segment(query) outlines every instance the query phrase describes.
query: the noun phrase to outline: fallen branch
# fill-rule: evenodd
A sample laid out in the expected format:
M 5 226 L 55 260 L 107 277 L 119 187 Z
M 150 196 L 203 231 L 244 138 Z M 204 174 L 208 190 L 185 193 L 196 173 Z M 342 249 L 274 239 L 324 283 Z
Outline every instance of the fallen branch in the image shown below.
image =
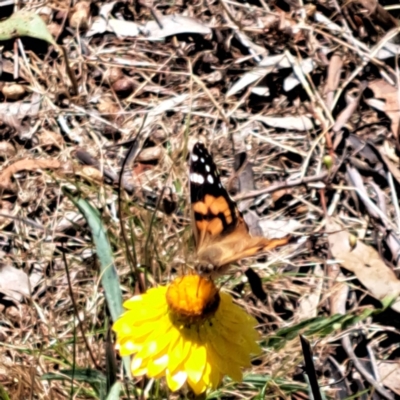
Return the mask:
M 40 169 L 57 169 L 61 168 L 61 164 L 58 160 L 44 159 L 40 160 L 40 159 L 24 159 L 18 161 L 11 165 L 5 168 L 0 174 L 0 188 L 5 189 L 12 189 L 11 179 L 14 174 L 24 170 L 28 170 L 30 171 Z
M 258 190 L 254 190 L 249 192 L 239 194 L 234 196 L 234 200 L 238 201 L 260 196 L 260 195 L 272 193 L 279 190 L 292 187 L 303 185 L 307 185 L 307 184 L 324 180 L 328 176 L 328 172 L 323 172 L 316 175 L 294 180 L 288 180 L 280 182 L 273 184 L 266 188 Z

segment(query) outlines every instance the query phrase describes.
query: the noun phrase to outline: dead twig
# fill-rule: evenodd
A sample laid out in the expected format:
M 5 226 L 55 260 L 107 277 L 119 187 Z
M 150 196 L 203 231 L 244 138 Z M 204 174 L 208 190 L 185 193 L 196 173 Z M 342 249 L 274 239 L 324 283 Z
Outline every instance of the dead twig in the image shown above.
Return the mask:
M 388 400 L 394 400 L 394 396 L 383 387 L 383 385 L 376 381 L 374 377 L 369 373 L 356 355 L 353 350 L 349 334 L 348 334 L 342 338 L 341 342 L 343 347 L 348 355 L 354 363 L 355 367 L 358 371 L 364 378 L 366 380 L 371 384 L 380 395 L 384 398 Z
M 261 195 L 272 193 L 276 191 L 284 189 L 317 182 L 322 181 L 328 177 L 328 172 L 323 172 L 317 175 L 301 178 L 302 179 L 288 180 L 271 185 L 264 189 L 256 190 L 234 196 L 234 201 L 239 201 L 252 198 L 257 197 Z

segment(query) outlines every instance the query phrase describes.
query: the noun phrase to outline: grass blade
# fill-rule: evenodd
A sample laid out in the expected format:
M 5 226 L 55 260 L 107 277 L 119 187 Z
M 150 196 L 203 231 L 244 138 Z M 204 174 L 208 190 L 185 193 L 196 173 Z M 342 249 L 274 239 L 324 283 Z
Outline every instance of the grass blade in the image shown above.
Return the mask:
M 321 392 L 319 387 L 316 373 L 314 364 L 312 358 L 312 352 L 309 341 L 308 341 L 301 335 L 299 335 L 301 343 L 305 365 L 305 371 L 308 377 L 310 389 L 314 400 L 322 400 Z
M 122 302 L 122 293 L 120 287 L 119 278 L 116 271 L 111 247 L 98 211 L 92 207 L 90 203 L 85 200 L 80 198 L 81 199 L 72 199 L 81 212 L 84 216 L 90 228 L 95 246 L 97 255 L 99 259 L 101 268 L 101 282 L 104 289 L 108 308 L 110 312 L 113 321 L 116 321 L 123 311 Z
M 66 378 L 71 378 L 78 382 L 83 382 L 89 384 L 93 389 L 101 400 L 106 398 L 106 378 L 102 372 L 92 369 L 87 369 L 80 369 L 62 370 L 58 373 L 48 373 L 44 374 L 41 378 L 43 380 L 54 381 L 58 381 L 68 379 Z
M 7 393 L 3 386 L 0 383 L 0 400 L 10 400 L 10 398 Z
M 96 249 L 96 253 L 99 259 L 101 268 L 101 282 L 104 289 L 107 305 L 113 321 L 116 321 L 123 312 L 123 308 L 122 304 L 123 300 L 119 279 L 114 263 L 112 250 L 104 227 L 101 220 L 99 212 L 88 202 L 81 198 L 76 198 L 69 194 L 69 197 L 84 216 L 90 228 Z M 130 357 L 123 357 L 123 363 L 126 374 L 130 377 Z
M 112 387 L 106 399 L 107 400 L 119 400 L 120 398 L 121 384 L 120 382 L 116 382 Z

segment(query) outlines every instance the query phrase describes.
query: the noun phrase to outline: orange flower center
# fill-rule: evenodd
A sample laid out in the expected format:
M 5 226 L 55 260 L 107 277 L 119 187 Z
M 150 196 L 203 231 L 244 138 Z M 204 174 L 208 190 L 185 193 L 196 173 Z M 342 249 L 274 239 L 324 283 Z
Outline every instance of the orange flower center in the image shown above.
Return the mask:
M 166 295 L 167 302 L 174 315 L 180 320 L 190 322 L 207 317 L 214 313 L 217 310 L 220 300 L 219 292 L 214 283 L 210 280 L 197 275 L 188 275 L 175 279 L 169 286 Z

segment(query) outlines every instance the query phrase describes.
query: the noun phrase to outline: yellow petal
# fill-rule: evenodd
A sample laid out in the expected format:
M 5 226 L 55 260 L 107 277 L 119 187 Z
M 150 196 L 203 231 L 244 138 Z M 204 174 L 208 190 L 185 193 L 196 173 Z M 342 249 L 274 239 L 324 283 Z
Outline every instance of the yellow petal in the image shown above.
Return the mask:
M 211 364 L 210 363 L 208 359 L 207 360 L 206 367 L 203 376 L 202 380 L 207 384 L 207 386 L 214 389 L 218 387 L 222 379 L 222 377 L 218 369 L 216 368 Z
M 134 311 L 128 311 L 121 316 L 113 325 L 113 330 L 117 333 L 117 337 L 120 338 L 127 336 L 137 339 L 143 338 L 151 333 L 155 328 L 155 324 L 159 325 L 160 321 L 166 322 L 165 321 L 166 312 L 159 313 L 150 317 L 141 311 L 136 312 Z
M 128 313 L 124 313 L 113 325 L 112 329 L 119 334 L 117 335 L 125 336 L 130 335 L 133 331 L 133 324 L 127 316 Z
M 238 382 L 242 382 L 243 378 L 243 373 L 239 366 L 233 363 L 233 364 L 230 365 L 228 370 L 225 372 L 233 381 Z
M 218 353 L 227 361 L 233 362 L 243 367 L 250 366 L 250 352 L 249 354 L 247 343 L 238 335 L 237 340 L 239 341 L 236 343 L 232 343 L 225 337 L 221 335 L 223 333 L 219 330 L 215 329 L 215 325 L 207 329 L 207 333 L 210 341 L 212 342 L 214 347 L 218 349 Z M 240 341 L 244 342 L 247 346 L 242 347 L 239 342 Z M 232 336 L 236 336 L 235 335 L 232 331 Z
M 191 343 L 190 341 L 184 339 L 177 329 L 173 333 L 174 336 L 175 334 L 175 338 L 171 340 L 171 344 L 168 352 L 169 356 L 168 368 L 172 375 L 177 372 L 178 368 L 182 366 L 189 354 Z
M 227 370 L 227 366 L 225 362 L 220 356 L 214 349 L 211 342 L 206 344 L 207 354 L 207 360 L 212 367 L 213 369 L 217 369 L 222 375 L 224 375 L 226 370 Z
M 137 327 L 137 329 L 133 331 L 132 336 L 138 341 L 144 341 L 144 340 L 148 341 L 153 340 L 160 336 L 165 334 L 172 326 L 172 325 L 168 317 L 164 316 L 159 318 L 155 321 L 148 321 L 142 325 Z
M 236 325 L 246 324 L 247 327 L 255 327 L 257 323 L 256 319 L 247 314 L 244 310 L 232 302 L 231 296 L 226 293 L 222 292 L 220 294 L 221 302 L 219 307 L 216 313 L 216 318 L 221 320 L 222 323 L 232 326 L 238 326 Z
M 258 356 L 262 354 L 262 349 L 259 344 L 251 340 L 252 341 L 248 342 L 248 347 L 250 354 L 252 354 L 254 356 Z
M 148 289 L 146 293 L 132 297 L 123 303 L 123 307 L 127 309 L 136 309 L 141 301 L 142 302 L 149 304 L 154 308 L 163 307 L 166 303 L 165 297 L 167 288 L 160 286 L 160 287 Z
M 136 370 L 142 366 L 143 359 L 136 356 L 132 358 L 131 367 L 132 370 Z
M 159 286 L 157 287 L 148 289 L 146 293 L 146 298 L 150 299 L 152 304 L 162 303 L 163 305 L 166 301 L 166 295 L 168 287 L 166 286 Z
M 221 314 L 216 315 L 216 319 L 218 319 L 218 322 L 226 329 L 233 331 L 237 330 L 241 330 L 246 322 L 240 321 L 233 317 L 227 313 L 229 315 L 222 315 L 221 317 Z
M 152 333 L 158 329 L 157 325 L 153 322 L 148 322 L 139 326 L 133 327 L 131 335 L 132 339 L 136 341 L 141 342 L 145 341 Z
M 131 371 L 133 376 L 141 376 L 147 373 L 147 369 L 146 364 L 143 359 L 136 357 L 134 357 L 131 363 Z
M 159 315 L 167 313 L 167 306 L 165 298 L 165 290 L 161 290 L 159 288 L 149 290 L 144 294 L 139 296 L 135 296 L 128 300 L 124 302 L 123 307 L 130 311 L 134 321 L 139 321 L 146 318 L 155 318 Z
M 229 362 L 221 357 L 221 355 L 211 342 L 211 345 L 207 347 L 207 353 L 209 361 L 211 365 L 215 365 L 222 374 L 223 375 L 228 375 L 235 381 L 240 382 L 242 379 L 242 374 L 240 366 L 234 362 Z
M 209 388 L 213 388 L 214 389 L 218 387 L 221 381 L 221 375 L 218 370 L 207 361 L 206 366 L 202 377 L 199 382 L 192 382 L 188 377 L 188 383 L 191 387 L 195 393 L 197 395 L 205 391 Z
M 171 335 L 166 332 L 165 334 L 160 336 L 153 340 L 146 341 L 142 348 L 138 353 L 138 356 L 143 358 L 152 357 L 153 359 L 160 357 L 163 352 L 165 353 L 169 345 Z
M 129 337 L 135 341 L 139 340 L 142 341 L 155 330 L 157 329 L 157 325 L 152 321 L 146 321 L 141 324 L 136 324 L 134 325 L 128 321 L 122 318 L 117 320 L 113 327 L 114 331 L 117 333 L 117 337 L 120 338 Z
M 168 358 L 169 360 L 168 354 L 165 354 L 160 357 L 159 358 L 154 360 L 150 360 L 148 364 L 148 372 L 147 374 L 149 377 L 156 378 L 160 377 L 168 366 Z
M 234 332 L 230 330 L 219 327 L 215 324 L 207 329 L 207 333 L 208 335 L 220 354 L 225 358 L 233 361 L 244 367 L 250 365 L 251 354 L 257 355 L 260 354 L 260 348 L 254 340 L 243 337 L 243 334 L 247 333 L 247 331 L 243 332 L 244 327 L 242 327 L 242 332 L 238 331 Z
M 140 323 L 145 320 L 149 320 L 153 321 L 167 314 L 168 310 L 165 304 L 157 307 L 143 302 L 139 307 L 130 310 L 126 312 L 132 320 L 132 321 L 136 323 Z
M 180 389 L 186 381 L 187 379 L 187 375 L 185 371 L 179 371 L 173 375 L 172 376 L 168 369 L 166 372 L 166 377 L 168 386 L 172 391 L 176 391 Z
M 168 341 L 170 337 L 169 331 L 172 329 L 172 325 L 170 324 L 169 320 L 164 318 L 164 320 L 160 320 L 159 323 L 160 324 L 154 323 L 149 324 L 152 328 L 148 335 L 141 338 L 135 337 L 133 334 L 132 337 L 136 344 L 141 346 L 139 353 L 139 357 L 145 358 L 151 355 L 155 358 L 159 357 L 159 353 L 165 349 L 169 345 Z
M 125 356 L 134 354 L 141 350 L 142 346 L 135 343 L 129 338 L 118 341 L 119 348 L 119 352 L 121 356 Z
M 188 384 L 191 388 L 196 396 L 197 396 L 206 391 L 207 389 L 207 385 L 202 381 L 204 380 L 200 380 L 197 382 L 195 382 L 190 379 L 190 377 L 188 377 L 188 381 L 187 379 Z
M 189 357 L 186 360 L 184 364 L 184 370 L 187 372 L 188 378 L 192 383 L 198 383 L 202 377 L 205 368 L 207 356 L 206 358 L 206 349 L 203 345 L 192 344 L 191 349 L 189 353 Z
M 139 296 L 134 296 L 123 303 L 123 307 L 128 310 L 136 307 L 138 304 L 139 303 L 143 301 L 143 295 L 137 295 Z

